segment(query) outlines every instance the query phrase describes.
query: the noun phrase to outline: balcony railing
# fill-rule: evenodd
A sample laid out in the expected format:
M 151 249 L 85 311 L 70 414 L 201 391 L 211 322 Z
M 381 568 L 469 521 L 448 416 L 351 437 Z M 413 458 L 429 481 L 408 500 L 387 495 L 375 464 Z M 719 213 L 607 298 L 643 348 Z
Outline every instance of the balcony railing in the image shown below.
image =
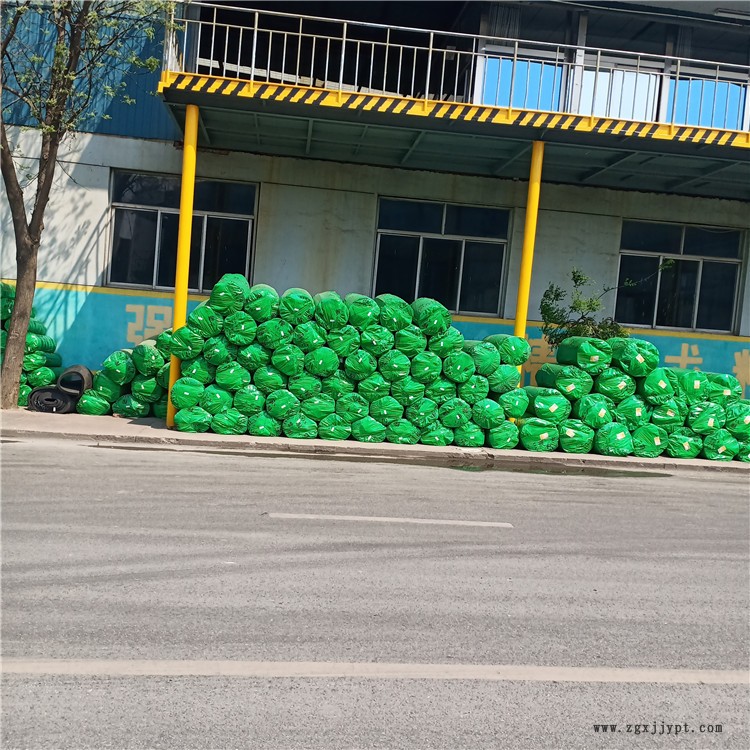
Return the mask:
M 750 130 L 750 66 L 593 48 L 416 29 L 189 2 L 185 6 L 187 17 L 177 20 L 165 47 L 164 69 L 174 72 L 192 72 L 250 81 L 309 86 L 344 92 L 379 93 L 418 99 L 477 104 L 511 108 L 733 130 Z

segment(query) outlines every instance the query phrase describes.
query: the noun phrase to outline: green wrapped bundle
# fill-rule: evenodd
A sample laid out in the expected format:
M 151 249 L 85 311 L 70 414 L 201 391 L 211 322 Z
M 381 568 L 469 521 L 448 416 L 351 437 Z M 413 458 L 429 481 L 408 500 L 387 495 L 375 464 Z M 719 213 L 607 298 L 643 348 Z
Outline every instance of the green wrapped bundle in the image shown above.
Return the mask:
M 701 435 L 707 435 L 720 428 L 724 427 L 727 417 L 724 408 L 718 404 L 706 401 L 693 404 L 689 409 L 687 416 L 687 425 L 695 432 Z
M 625 399 L 635 394 L 636 386 L 635 380 L 620 370 L 616 368 L 609 367 L 602 371 L 596 378 L 594 384 L 594 391 L 607 396 L 616 404 Z
M 487 436 L 487 442 L 492 449 L 509 450 L 514 448 L 518 445 L 519 439 L 519 429 L 513 422 L 505 421 L 488 431 Z
M 370 405 L 362 396 L 356 393 L 348 393 L 340 397 L 336 402 L 336 413 L 351 424 L 368 416 Z
M 180 372 L 183 377 L 191 377 L 201 382 L 204 386 L 210 384 L 215 379 L 215 366 L 210 364 L 202 356 L 191 360 L 182 360 L 180 368 Z
M 211 430 L 217 434 L 230 435 L 238 435 L 243 434 L 247 431 L 248 425 L 248 417 L 244 415 L 235 408 L 231 407 L 214 415 L 211 423 Z
M 0 330 L 0 353 L 4 353 L 6 347 L 7 341 L 7 332 L 4 330 Z
M 395 348 L 411 358 L 422 352 L 424 352 L 427 346 L 427 339 L 423 332 L 415 325 L 411 324 L 399 330 L 394 335 L 394 344 Z
M 550 363 L 544 363 L 536 373 L 535 379 L 538 386 L 558 390 L 569 399 L 573 401 L 591 392 L 594 382 L 591 375 L 575 366 Z M 635 388 L 635 382 L 632 387 Z
M 44 352 L 53 353 L 56 347 L 55 341 L 50 337 L 46 335 L 40 335 L 32 333 L 27 333 L 26 338 L 26 342 L 24 352 L 28 353 L 40 351 Z
M 750 440 L 750 400 L 740 400 L 728 404 L 726 408 L 726 427 L 735 438 L 742 442 Z
M 211 338 L 206 341 L 202 350 L 203 357 L 207 362 L 215 367 L 236 359 L 238 352 L 238 347 L 231 343 L 223 334 Z
M 294 330 L 291 324 L 284 320 L 277 318 L 273 318 L 258 325 L 256 332 L 256 338 L 257 342 L 267 349 L 272 351 L 281 346 L 292 343 Z
M 225 274 L 217 281 L 212 290 L 208 301 L 208 305 L 225 317 L 237 311 L 242 310 L 249 296 L 250 287 L 246 278 L 240 274 Z
M 137 371 L 146 376 L 155 375 L 165 363 L 165 358 L 159 351 L 153 343 L 146 343 L 144 342 L 135 347 L 132 351 L 131 356 L 135 367 Z
M 392 383 L 409 375 L 411 367 L 411 362 L 407 356 L 397 350 L 392 350 L 382 355 L 378 360 L 378 369 L 383 377 L 388 381 Z
M 301 349 L 293 344 L 287 344 L 279 347 L 273 352 L 271 359 L 272 365 L 286 376 L 290 377 L 299 375 L 304 371 L 305 356 Z
M 270 364 L 273 352 L 267 349 L 258 343 L 254 343 L 242 348 L 238 349 L 235 356 L 236 361 L 251 373 L 254 373 L 259 368 Z
M 386 426 L 386 434 L 385 439 L 389 442 L 395 444 L 405 444 L 412 445 L 417 444 L 420 440 L 421 432 L 416 426 L 406 419 L 399 419 L 392 422 Z
M 349 320 L 349 310 L 347 306 L 338 294 L 332 291 L 327 291 L 315 295 L 313 299 L 315 304 L 314 313 L 315 320 L 327 330 L 339 329 L 348 324 Z
M 58 375 L 52 368 L 46 367 L 41 367 L 27 374 L 27 384 L 34 388 L 49 385 L 56 382 Z
M 574 417 L 579 419 L 589 426 L 596 430 L 613 421 L 613 413 L 615 406 L 613 402 L 607 397 L 602 394 L 589 394 L 582 397 L 573 404 L 572 411 Z
M 169 359 L 171 355 L 171 351 L 172 329 L 170 328 L 159 333 L 154 340 L 156 347 L 165 359 Z
M 153 416 L 163 421 L 166 420 L 168 409 L 168 397 L 166 392 L 159 400 L 151 405 Z
M 162 366 L 154 377 L 157 383 L 162 389 L 166 390 L 169 388 L 169 384 L 171 375 L 171 362 L 167 362 Z
M 520 380 L 520 373 L 517 366 L 505 364 L 501 364 L 488 378 L 489 389 L 494 393 L 501 394 L 506 393 L 515 389 L 519 386 Z
M 480 427 L 472 422 L 470 422 L 456 428 L 454 432 L 454 443 L 459 446 L 464 447 L 482 447 L 485 443 L 485 433 Z
M 612 353 L 611 346 L 606 341 L 592 337 L 568 337 L 562 341 L 558 347 L 556 355 L 558 364 L 574 365 L 595 376 L 611 365 Z
M 704 373 L 709 381 L 708 390 L 706 396 L 709 401 L 725 406 L 730 403 L 742 398 L 743 390 L 742 386 L 737 378 L 732 375 L 715 373 Z
M 472 407 L 461 399 L 454 397 L 439 405 L 439 421 L 447 428 L 454 429 L 469 422 L 472 416 Z
M 411 305 L 414 323 L 428 336 L 432 336 L 439 335 L 446 332 L 451 325 L 452 319 L 450 311 L 441 303 L 436 300 L 429 298 L 418 298 Z
M 464 352 L 470 355 L 474 361 L 476 373 L 483 376 L 487 377 L 495 373 L 501 363 L 499 351 L 491 342 L 471 340 L 465 340 L 462 347 Z
M 197 332 L 204 340 L 221 334 L 224 328 L 224 320 L 222 316 L 212 308 L 205 303 L 200 303 L 190 314 L 187 319 L 187 326 Z
M 529 358 L 531 349 L 527 340 L 510 334 L 495 334 L 485 338 L 484 341 L 495 346 L 500 354 L 501 363 L 510 365 L 519 366 L 524 364 Z
M 250 290 L 247 296 L 244 306 L 244 310 L 251 315 L 258 324 L 271 320 L 277 316 L 279 308 L 279 295 L 273 287 L 265 284 L 256 284 Z
M 634 446 L 632 436 L 625 425 L 614 422 L 610 422 L 596 431 L 594 442 L 594 450 L 601 455 L 623 457 L 632 454 Z
M 406 416 L 408 420 L 421 429 L 424 429 L 438 421 L 439 414 L 438 405 L 432 400 L 427 398 L 424 398 L 409 405 L 406 410 Z
M 668 433 L 662 428 L 653 424 L 649 424 L 638 427 L 632 432 L 633 448 L 633 455 L 640 457 L 654 458 L 660 456 L 666 449 L 668 442 Z
M 27 379 L 26 375 L 23 371 L 20 376 L 19 381 L 21 385 L 26 385 L 27 383 Z
M 408 375 L 402 379 L 392 383 L 391 394 L 400 404 L 406 408 L 411 404 L 419 401 L 423 399 L 425 395 L 425 385 L 420 383 Z
M 380 309 L 379 324 L 386 328 L 393 333 L 411 324 L 413 320 L 413 311 L 411 306 L 398 296 L 391 294 L 381 294 L 374 298 Z
M 345 358 L 356 351 L 360 348 L 360 334 L 352 325 L 346 325 L 339 329 L 330 331 L 329 330 L 326 340 L 328 346 L 339 358 Z M 361 348 L 367 350 L 366 346 Z
M 426 385 L 425 392 L 425 397 L 429 398 L 434 401 L 439 405 L 441 405 L 450 399 L 455 398 L 457 393 L 457 387 L 455 383 L 443 377 L 439 378 Z
M 529 396 L 522 388 L 517 388 L 499 395 L 497 400 L 503 408 L 507 418 L 517 419 L 523 417 L 529 406 Z
M 155 376 L 147 377 L 138 373 L 131 382 L 131 393 L 140 401 L 147 404 L 153 403 L 159 400 L 164 394 L 165 390 L 157 381 Z
M 318 425 L 310 418 L 302 414 L 298 414 L 287 418 L 282 422 L 282 431 L 285 436 L 294 439 L 315 439 L 318 435 Z
M 136 373 L 136 369 L 131 354 L 124 351 L 116 351 L 108 356 L 104 361 L 102 365 L 102 370 L 107 377 L 114 382 L 120 385 L 124 385 L 132 380 Z
M 419 382 L 425 385 L 435 381 L 442 374 L 442 360 L 435 354 L 431 352 L 423 352 L 418 354 L 413 358 L 410 369 L 410 373 L 413 378 Z
M 377 324 L 380 314 L 380 307 L 374 299 L 358 293 L 351 293 L 345 296 L 344 301 L 348 309 L 349 323 L 361 331 L 363 331 L 372 325 Z
M 106 400 L 111 404 L 115 402 L 123 393 L 123 387 L 112 380 L 103 372 L 97 372 L 93 378 L 93 390 Z
M 247 385 L 235 392 L 233 399 L 233 407 L 242 414 L 249 417 L 262 412 L 265 406 L 265 396 L 253 385 Z
M 682 369 L 676 368 L 666 368 L 666 372 L 670 378 L 673 389 L 685 398 L 688 404 L 696 403 L 707 400 L 707 394 L 709 390 L 709 382 L 705 374 L 697 370 Z
M 371 416 L 382 424 L 386 426 L 393 422 L 402 418 L 404 413 L 404 407 L 391 396 L 385 396 L 370 403 L 369 410 Z
M 637 380 L 637 392 L 650 404 L 654 406 L 672 399 L 675 395 L 675 391 L 666 368 L 656 368 L 644 378 Z
M 200 399 L 205 389 L 204 385 L 199 381 L 193 378 L 183 377 L 176 380 L 171 391 L 171 400 L 176 410 L 190 408 L 199 404 Z
M 702 457 L 711 460 L 726 461 L 730 461 L 736 456 L 740 449 L 739 441 L 726 429 L 721 428 L 704 437 L 703 440 Z
M 420 438 L 420 442 L 425 445 L 443 447 L 451 445 L 454 439 L 454 431 L 443 426 L 439 422 L 422 429 Z
M 581 421 L 576 419 L 566 419 L 558 424 L 559 444 L 560 448 L 566 453 L 581 454 L 590 453 L 593 447 L 595 432 L 592 428 Z
M 671 458 L 682 458 L 689 459 L 696 458 L 702 450 L 703 444 L 702 438 L 692 430 L 686 427 L 682 427 L 677 429 L 668 436 L 666 452 Z
M 28 325 L 27 332 L 39 335 L 47 335 L 47 330 L 46 325 L 42 321 L 32 317 L 29 321 Z
M 199 406 L 195 406 L 190 408 L 177 411 L 174 418 L 175 426 L 178 431 L 193 433 L 202 433 L 206 432 L 210 429 L 212 420 L 212 415 L 204 409 Z
M 491 430 L 498 426 L 505 421 L 505 414 L 501 405 L 497 402 L 490 399 L 483 399 L 472 406 L 472 420 L 481 428 Z
M 255 339 L 257 331 L 257 323 L 249 314 L 243 311 L 238 311 L 228 316 L 224 322 L 224 334 L 229 341 L 239 347 L 247 346 L 253 343 Z
M 464 383 L 458 385 L 457 391 L 457 395 L 472 406 L 488 396 L 490 389 L 488 379 L 480 375 L 474 375 Z
M 266 397 L 265 410 L 269 415 L 278 420 L 281 421 L 300 412 L 300 400 L 289 391 L 285 389 L 280 389 L 271 393 Z
M 249 435 L 260 437 L 278 437 L 281 433 L 282 427 L 280 422 L 269 415 L 264 411 L 249 417 L 247 421 L 247 431 Z
M 744 462 L 750 462 L 750 441 L 739 441 L 739 450 L 734 459 Z
M 448 354 L 443 360 L 443 373 L 445 377 L 454 382 L 459 383 L 464 383 L 475 374 L 475 366 L 473 358 L 467 353 L 463 351 L 456 351 Z
M 528 386 L 523 389 L 529 397 L 530 408 L 538 418 L 550 421 L 556 424 L 568 418 L 572 409 L 570 401 L 561 393 L 554 389 Z
M 112 408 L 112 415 L 130 418 L 144 418 L 149 416 L 150 412 L 150 405 L 138 399 L 132 394 L 124 394 L 113 403 Z
M 250 384 L 253 379 L 251 373 L 234 360 L 223 364 L 217 367 L 215 379 L 216 384 L 228 391 L 234 392 Z
M 302 324 L 312 320 L 315 313 L 315 303 L 311 294 L 306 290 L 299 288 L 290 288 L 284 292 L 281 296 L 279 304 L 279 317 L 294 326 Z
M 640 396 L 634 395 L 622 400 L 622 401 L 616 405 L 614 415 L 615 421 L 623 423 L 632 431 L 637 427 L 646 425 L 650 422 L 651 414 L 651 408 Z
M 307 417 L 317 422 L 321 421 L 326 417 L 335 413 L 335 400 L 330 396 L 322 394 L 318 395 L 314 395 L 301 402 L 301 412 Z
M 453 352 L 462 351 L 465 339 L 462 333 L 456 328 L 451 326 L 445 333 L 439 334 L 428 338 L 428 351 L 438 355 L 441 359 Z
M 321 378 L 325 378 L 331 376 L 337 372 L 339 368 L 339 358 L 335 351 L 327 347 L 320 347 L 305 355 L 304 362 L 304 368 L 311 374 Z
M 332 396 L 337 401 L 345 395 L 353 393 L 355 389 L 355 385 L 347 375 L 342 371 L 337 371 L 332 375 L 322 380 L 322 386 L 321 390 L 324 394 Z
M 654 407 L 651 414 L 650 422 L 662 428 L 669 433 L 684 425 L 687 414 L 687 406 L 685 402 L 682 402 L 676 397 Z
M 15 297 L 15 288 L 3 282 L 0 291 L 0 319 L 3 321 L 7 321 L 11 317 L 14 305 Z
M 213 416 L 224 410 L 231 408 L 233 403 L 233 398 L 232 394 L 214 384 L 210 384 L 204 388 L 204 391 L 200 398 L 198 406 Z
M 40 352 L 29 353 L 24 355 L 23 360 L 22 369 L 29 372 L 41 368 L 39 367 L 59 368 L 62 364 L 62 360 L 59 354 L 55 353 Z
M 293 334 L 293 342 L 302 352 L 306 354 L 326 344 L 326 330 L 315 321 L 310 321 L 295 327 Z
M 367 351 L 377 358 L 395 347 L 395 337 L 393 333 L 378 324 L 372 324 L 366 329 L 362 331 L 360 343 L 361 348 Z
M 527 450 L 537 452 L 550 452 L 557 449 L 559 442 L 559 434 L 556 425 L 543 419 L 533 418 L 526 418 L 518 421 L 520 444 Z
M 91 389 L 83 392 L 76 405 L 76 411 L 81 414 L 98 416 L 110 413 L 112 404 L 95 390 Z
M 386 435 L 386 427 L 382 424 L 370 416 L 366 416 L 351 423 L 351 436 L 359 442 L 374 443 L 384 442 Z
M 370 403 L 377 399 L 390 394 L 390 383 L 384 379 L 381 374 L 376 372 L 368 377 L 360 381 L 357 387 L 357 392 Z
M 322 384 L 320 379 L 307 373 L 303 373 L 296 376 L 290 377 L 287 384 L 287 389 L 291 392 L 302 402 L 307 399 L 320 394 L 322 390 Z
M 253 374 L 252 382 L 266 396 L 274 391 L 285 388 L 288 382 L 288 378 L 271 365 L 259 367 Z
M 354 352 L 345 358 L 344 365 L 345 371 L 351 380 L 358 382 L 363 380 L 375 373 L 377 369 L 378 363 L 375 357 L 364 349 L 359 349 Z
M 607 340 L 612 350 L 612 363 L 624 372 L 634 378 L 646 376 L 659 366 L 659 352 L 656 346 L 648 341 L 632 337 L 622 338 L 613 337 Z
M 19 385 L 19 391 L 17 405 L 20 407 L 24 407 L 28 405 L 28 399 L 33 389 L 28 385 Z
M 321 420 L 318 426 L 318 435 L 321 439 L 332 440 L 345 440 L 349 438 L 352 432 L 351 425 L 344 419 L 336 414 L 331 414 Z

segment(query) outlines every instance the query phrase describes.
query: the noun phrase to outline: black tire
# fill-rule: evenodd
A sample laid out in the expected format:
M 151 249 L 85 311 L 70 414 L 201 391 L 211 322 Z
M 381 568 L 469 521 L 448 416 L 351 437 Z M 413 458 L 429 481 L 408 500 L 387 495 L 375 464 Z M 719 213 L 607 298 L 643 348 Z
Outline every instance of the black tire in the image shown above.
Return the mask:
M 93 388 L 93 373 L 87 368 L 80 365 L 77 365 L 66 368 L 60 375 L 57 380 L 56 386 L 59 391 L 72 396 L 77 400 L 86 390 Z
M 74 412 L 79 396 L 74 395 L 61 391 L 55 387 L 51 386 L 45 386 L 33 389 L 29 395 L 27 409 L 31 411 L 50 413 L 66 414 Z

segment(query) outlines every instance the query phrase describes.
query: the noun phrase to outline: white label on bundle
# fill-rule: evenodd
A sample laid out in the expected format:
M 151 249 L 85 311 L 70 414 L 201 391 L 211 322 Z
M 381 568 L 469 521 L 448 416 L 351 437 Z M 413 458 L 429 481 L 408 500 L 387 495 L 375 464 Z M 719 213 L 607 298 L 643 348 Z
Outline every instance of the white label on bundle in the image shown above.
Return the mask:
M 683 447 L 685 450 L 689 450 L 690 449 L 690 445 L 689 442 L 685 441 L 687 442 L 683 442 Z
M 550 413 L 554 413 L 558 408 L 558 404 L 553 403 L 553 404 L 550 405 L 548 410 L 549 410 Z
M 635 358 L 639 363 L 643 363 L 645 361 L 643 357 L 640 353 L 638 353 Z
M 656 446 L 660 446 L 661 442 L 660 438 L 658 436 L 654 438 L 654 443 Z
M 575 432 L 573 429 L 567 428 L 566 431 L 566 435 L 569 437 L 575 437 Z
M 620 390 L 624 389 L 626 386 L 626 385 L 625 381 L 621 381 L 618 385 L 617 388 Z
M 700 381 L 696 380 L 695 379 L 693 386 L 696 390 L 700 388 Z
M 635 410 L 635 414 L 637 417 L 641 417 L 642 415 L 642 409 L 641 407 L 637 407 Z
M 664 389 L 665 388 L 667 387 L 666 381 L 660 380 L 658 384 L 660 388 Z
M 717 452 L 721 454 L 722 453 L 726 450 L 726 447 L 723 445 L 719 447 Z
M 714 418 L 709 418 L 708 422 L 708 426 L 711 427 L 715 426 L 714 425 Z
M 617 440 L 621 440 L 625 438 L 625 433 L 623 432 L 621 432 L 616 435 Z
M 667 414 L 669 417 L 673 417 L 675 416 L 675 412 L 673 410 L 669 410 L 668 409 Z
M 723 391 L 723 395 L 726 396 L 730 396 L 731 394 L 731 390 L 729 389 L 724 389 Z
M 599 355 L 593 355 L 592 357 L 591 355 L 590 361 L 596 363 L 594 362 L 598 362 L 599 358 Z
M 750 424 L 750 415 L 746 415 L 744 419 L 744 424 Z
M 570 384 L 564 388 L 568 392 L 570 392 L 574 390 L 575 388 L 575 384 Z
M 607 409 L 603 408 L 598 412 L 598 416 L 601 418 L 605 416 L 606 414 L 606 410 Z
M 547 432 L 540 434 L 540 440 L 544 440 L 548 439 L 549 435 Z

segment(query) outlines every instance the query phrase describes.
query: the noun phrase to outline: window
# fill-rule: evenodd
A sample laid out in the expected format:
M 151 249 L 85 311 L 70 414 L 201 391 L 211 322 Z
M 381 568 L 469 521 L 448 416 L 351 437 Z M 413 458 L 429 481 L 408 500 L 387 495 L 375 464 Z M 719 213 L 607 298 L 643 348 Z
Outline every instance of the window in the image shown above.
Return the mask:
M 115 172 L 112 182 L 113 233 L 112 258 L 109 275 L 109 283 L 159 288 L 174 288 L 179 216 L 180 179 L 176 176 L 123 172 Z M 208 292 L 224 273 L 238 273 L 248 276 L 250 272 L 253 216 L 255 212 L 256 190 L 255 185 L 197 179 L 195 189 L 188 288 L 196 292 Z
M 734 324 L 738 281 L 740 276 L 740 252 L 742 232 L 736 229 L 631 221 L 623 221 L 621 251 L 615 319 L 625 325 L 725 331 L 730 332 Z
M 498 315 L 510 215 L 508 210 L 485 207 L 382 198 L 379 205 L 375 294 L 393 293 L 410 302 L 419 297 L 431 297 L 441 302 L 452 311 Z

